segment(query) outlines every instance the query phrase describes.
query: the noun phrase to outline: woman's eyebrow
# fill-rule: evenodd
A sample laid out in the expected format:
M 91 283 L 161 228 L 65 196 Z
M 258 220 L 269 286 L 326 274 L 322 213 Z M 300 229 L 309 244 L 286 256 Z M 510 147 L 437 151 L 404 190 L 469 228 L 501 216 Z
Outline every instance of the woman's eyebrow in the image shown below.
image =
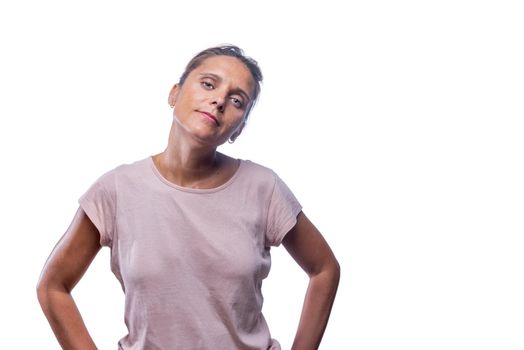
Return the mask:
M 201 73 L 198 75 L 203 76 L 207 76 L 211 77 L 216 80 L 218 81 L 222 81 L 222 78 L 220 76 L 213 73 Z
M 243 95 L 246 100 L 247 98 L 247 102 L 249 102 L 251 100 L 249 96 L 242 88 L 238 87 L 235 88 L 231 90 L 233 93 L 237 93 Z M 223 80 L 220 76 L 213 73 L 207 73 L 203 72 L 205 73 L 200 73 L 200 76 L 205 76 L 210 77 L 216 81 L 220 82 Z
M 250 101 L 249 95 L 242 89 L 238 87 L 233 89 L 232 90 L 233 93 L 237 93 L 244 96 L 243 97 L 247 100 L 245 101 L 248 102 Z

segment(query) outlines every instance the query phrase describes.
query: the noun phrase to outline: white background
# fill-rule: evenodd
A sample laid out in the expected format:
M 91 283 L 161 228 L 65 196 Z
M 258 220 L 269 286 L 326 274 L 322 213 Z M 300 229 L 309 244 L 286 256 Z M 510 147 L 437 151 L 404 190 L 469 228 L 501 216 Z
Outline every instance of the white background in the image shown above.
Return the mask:
M 337 2 L 324 0 L 264 2 L 232 1 L 159 2 L 107 1 L 7 1 L 0 4 L 0 124 L 2 237 L 0 307 L 2 349 L 59 349 L 56 341 L 37 301 L 35 287 L 41 270 L 51 250 L 68 227 L 78 206 L 77 199 L 100 174 L 120 164 L 131 162 L 164 150 L 172 118 L 166 96 L 187 62 L 199 50 L 222 43 L 235 43 L 260 62 L 265 78 L 261 96 L 248 125 L 235 144 L 221 147 L 222 152 L 269 166 L 281 176 L 304 206 L 304 211 L 328 240 L 343 269 L 340 285 L 321 349 L 524 349 L 524 167 L 523 163 L 524 13 L 516 1 L 373 1 Z M 116 349 L 116 343 L 125 333 L 122 290 L 109 269 L 109 250 L 104 248 L 73 292 L 89 330 L 100 349 Z M 281 246 L 272 250 L 273 267 L 264 284 L 264 313 L 273 335 L 289 350 L 297 326 L 308 278 Z

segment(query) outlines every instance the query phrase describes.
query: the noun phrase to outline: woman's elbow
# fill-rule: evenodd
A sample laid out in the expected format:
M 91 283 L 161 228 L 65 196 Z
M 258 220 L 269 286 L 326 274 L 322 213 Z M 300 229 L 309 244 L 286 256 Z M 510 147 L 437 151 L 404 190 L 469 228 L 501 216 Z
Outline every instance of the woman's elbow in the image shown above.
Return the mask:
M 337 284 L 340 279 L 341 270 L 340 265 L 337 259 L 335 258 L 334 258 L 332 263 L 331 264 L 330 270 L 333 275 L 333 278 L 336 280 Z
M 65 288 L 63 284 L 57 282 L 44 277 L 40 277 L 37 283 L 36 288 L 37 298 L 44 312 L 47 310 L 50 303 L 50 299 L 53 293 L 69 293 L 67 289 Z
M 314 277 L 320 275 L 325 276 L 329 276 L 330 281 L 331 280 L 335 280 L 338 284 L 338 282 L 340 278 L 340 265 L 338 261 L 334 258 L 333 258 L 328 261 L 324 263 L 319 271 L 315 274 L 309 277 Z
M 44 313 L 47 311 L 49 302 L 49 287 L 46 281 L 42 279 L 39 279 L 36 286 L 37 299 Z
M 46 278 L 40 277 L 37 283 L 36 288 L 37 298 L 39 302 L 42 307 L 47 303 L 50 290 L 51 290 L 50 283 Z
M 337 289 L 339 284 L 341 271 L 339 262 L 334 258 L 326 264 L 325 263 L 323 271 L 322 273 L 325 277 L 325 281 L 331 285 L 331 288 Z

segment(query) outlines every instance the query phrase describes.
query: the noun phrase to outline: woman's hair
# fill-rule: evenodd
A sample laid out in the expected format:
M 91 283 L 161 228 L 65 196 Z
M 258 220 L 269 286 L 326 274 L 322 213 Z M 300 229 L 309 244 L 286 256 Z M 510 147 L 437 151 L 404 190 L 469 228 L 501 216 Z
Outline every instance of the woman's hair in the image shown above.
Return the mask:
M 232 45 L 226 45 L 222 46 L 219 46 L 206 49 L 200 52 L 191 59 L 187 65 L 184 72 L 181 77 L 178 84 L 182 87 L 188 75 L 195 69 L 202 64 L 203 61 L 210 57 L 217 56 L 227 56 L 234 57 L 240 60 L 249 70 L 255 83 L 252 99 L 253 101 L 246 113 L 245 118 L 246 120 L 260 93 L 260 83 L 262 82 L 263 78 L 262 74 L 257 62 L 244 54 L 243 50 L 236 46 Z

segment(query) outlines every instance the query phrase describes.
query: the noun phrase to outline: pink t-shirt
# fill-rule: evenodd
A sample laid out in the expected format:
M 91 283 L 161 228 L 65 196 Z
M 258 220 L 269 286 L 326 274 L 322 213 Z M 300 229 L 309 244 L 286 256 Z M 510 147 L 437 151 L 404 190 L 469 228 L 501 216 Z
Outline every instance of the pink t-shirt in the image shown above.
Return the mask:
M 125 294 L 125 320 L 129 333 L 118 342 L 119 350 L 224 349 L 251 349 L 255 350 L 280 349 L 279 341 L 272 339 L 262 311 L 263 299 L 261 291 L 262 280 L 267 277 L 271 265 L 270 246 L 279 246 L 284 236 L 296 223 L 296 218 L 302 207 L 291 191 L 273 170 L 248 160 L 241 160 L 239 168 L 229 180 L 221 186 L 210 189 L 191 189 L 171 183 L 160 174 L 151 157 L 128 164 L 123 164 L 101 175 L 77 201 L 100 232 L 100 243 L 111 248 L 111 269 L 120 282 Z

